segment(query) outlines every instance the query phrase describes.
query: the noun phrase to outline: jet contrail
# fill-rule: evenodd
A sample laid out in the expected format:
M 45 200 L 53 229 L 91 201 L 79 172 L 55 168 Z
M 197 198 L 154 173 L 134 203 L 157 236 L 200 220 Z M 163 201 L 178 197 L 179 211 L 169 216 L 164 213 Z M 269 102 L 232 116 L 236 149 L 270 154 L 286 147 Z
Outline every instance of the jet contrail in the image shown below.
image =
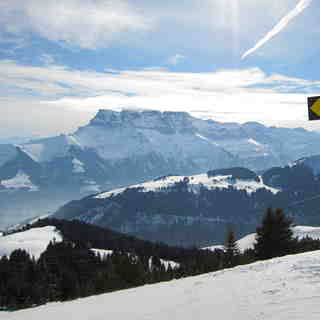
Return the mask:
M 242 55 L 241 59 L 243 59 L 249 55 L 251 54 L 262 46 L 268 41 L 270 40 L 285 28 L 290 22 L 293 19 L 305 10 L 311 4 L 312 0 L 300 0 L 296 7 L 291 11 L 276 24 L 273 29 L 266 34 L 262 39 L 258 41 L 256 45 L 247 51 Z

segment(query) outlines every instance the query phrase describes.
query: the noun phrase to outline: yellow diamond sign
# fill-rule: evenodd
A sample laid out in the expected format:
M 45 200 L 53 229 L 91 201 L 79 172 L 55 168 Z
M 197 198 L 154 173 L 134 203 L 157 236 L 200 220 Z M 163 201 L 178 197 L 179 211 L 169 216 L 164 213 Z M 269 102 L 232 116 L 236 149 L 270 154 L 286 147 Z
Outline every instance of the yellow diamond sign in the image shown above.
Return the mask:
M 312 106 L 311 109 L 316 115 L 320 117 L 320 99 L 319 99 L 317 100 L 316 101 Z
M 320 118 L 320 96 L 316 96 L 318 97 L 309 97 L 308 100 L 309 118 L 309 120 L 319 120 Z

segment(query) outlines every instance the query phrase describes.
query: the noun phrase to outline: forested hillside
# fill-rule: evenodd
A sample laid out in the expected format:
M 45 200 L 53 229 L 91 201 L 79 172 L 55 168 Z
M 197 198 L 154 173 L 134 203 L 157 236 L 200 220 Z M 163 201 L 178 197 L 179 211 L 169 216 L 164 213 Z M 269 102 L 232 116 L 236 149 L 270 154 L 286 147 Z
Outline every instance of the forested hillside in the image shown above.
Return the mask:
M 253 249 L 240 252 L 234 231 L 229 231 L 226 235 L 226 241 L 223 247 L 212 250 L 172 247 L 159 243 L 153 243 L 78 221 L 68 221 L 52 219 L 43 219 L 32 225 L 26 225 L 23 229 L 14 231 L 1 237 L 20 235 L 19 239 L 23 244 L 23 233 L 31 231 L 35 228 L 39 231 L 43 228 L 53 230 L 60 238 L 53 238 L 37 258 L 29 254 L 26 250 L 18 249 L 13 250 L 8 256 L 4 255 L 0 260 L 0 309 L 7 310 L 14 310 L 33 306 L 53 301 L 62 301 L 118 290 L 205 273 L 252 262 L 258 259 L 263 259 L 312 250 L 320 249 L 320 241 L 309 238 L 299 239 L 294 238 L 290 228 L 292 220 L 284 215 L 282 209 L 277 209 L 274 213 L 270 208 L 266 214 L 261 227 L 257 228 L 258 237 Z M 29 246 L 38 246 L 36 244 L 29 240 Z
M 78 201 L 73 201 L 60 208 L 54 216 L 58 218 L 69 219 L 75 219 L 107 227 L 153 241 L 161 241 L 171 244 L 183 246 L 195 246 L 200 247 L 223 242 L 226 227 L 232 224 L 240 236 L 253 232 L 264 211 L 269 207 L 277 207 L 284 208 L 288 214 L 295 218 L 295 223 L 309 225 L 316 225 L 320 223 L 319 207 L 320 203 L 320 181 L 318 176 L 309 168 L 303 165 L 276 167 L 268 170 L 260 177 L 252 171 L 245 168 L 234 168 L 210 171 L 206 174 L 186 177 L 182 176 L 164 177 L 141 184 L 122 188 L 85 198 Z

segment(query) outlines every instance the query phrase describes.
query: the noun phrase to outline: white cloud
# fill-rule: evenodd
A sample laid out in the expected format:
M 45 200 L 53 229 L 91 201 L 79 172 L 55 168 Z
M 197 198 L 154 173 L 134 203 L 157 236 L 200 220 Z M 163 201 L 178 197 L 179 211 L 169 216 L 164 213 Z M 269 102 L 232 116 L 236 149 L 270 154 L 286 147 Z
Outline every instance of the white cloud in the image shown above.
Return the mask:
M 130 1 L 124 0 L 97 0 L 93 1 L 85 0 L 48 0 L 44 1 L 34 0 L 1 0 L 3 1 L 0 5 L 0 22 L 7 33 L 19 34 L 22 35 L 27 32 L 33 32 L 52 41 L 59 41 L 85 48 L 95 48 L 98 46 L 107 47 L 111 41 L 117 41 L 122 37 L 130 37 L 128 33 L 148 30 L 152 22 L 140 12 L 136 8 Z
M 30 107 L 27 101 L 32 100 L 33 110 L 38 110 L 44 119 L 48 109 L 48 118 L 40 123 L 50 123 L 50 132 L 56 128 L 57 132 L 61 131 L 61 122 L 59 118 L 59 113 L 65 114 L 64 130 L 69 122 L 72 128 L 83 119 L 88 119 L 99 108 L 121 109 L 126 108 L 153 109 L 175 111 L 187 111 L 197 116 L 223 121 L 256 121 L 273 124 L 282 121 L 303 121 L 307 120 L 306 92 L 319 90 L 320 81 L 310 81 L 303 79 L 287 77 L 279 74 L 268 75 L 258 68 L 254 68 L 239 70 L 222 70 L 214 72 L 199 73 L 183 72 L 172 72 L 162 69 L 155 69 L 132 71 L 122 71 L 102 72 L 73 70 L 60 66 L 50 65 L 39 67 L 17 65 L 14 61 L 1 61 L 0 66 L 0 83 L 6 84 L 2 96 L 8 95 L 16 112 L 13 116 L 9 116 L 11 111 L 6 100 L 0 100 L 0 119 L 7 119 L 5 127 L 17 127 L 12 123 L 22 121 L 16 115 L 20 108 L 20 113 L 27 112 Z M 34 118 L 30 118 L 25 125 L 32 127 L 31 123 L 39 127 L 36 112 Z M 43 125 L 35 134 L 39 134 L 39 130 L 46 130 Z M 21 98 L 16 98 L 19 91 Z M 31 91 L 31 95 L 25 94 Z
M 79 110 L 76 112 L 72 109 L 48 104 L 32 98 L 0 98 L 0 136 L 3 138 L 15 136 L 50 136 L 74 131 L 78 126 L 85 125 L 94 114 L 95 113 L 85 110 Z
M 292 10 L 279 21 L 263 38 L 256 43 L 256 45 L 247 51 L 242 55 L 242 59 L 243 59 L 257 50 L 270 40 L 273 38 L 287 27 L 290 22 L 300 14 L 307 8 L 309 7 L 312 2 L 312 0 L 299 0 L 299 1 L 295 8 Z
M 123 0 L 48 0 L 44 1 L 36 0 L 0 0 L 0 23 L 3 30 L 15 36 L 25 37 L 26 35 L 34 33 L 49 40 L 91 49 L 107 47 L 115 43 L 119 43 L 150 50 L 158 49 L 162 51 L 168 48 L 172 50 L 191 49 L 208 53 L 225 55 L 227 49 L 234 49 L 234 41 L 239 42 L 241 48 L 249 41 L 254 41 L 265 29 L 273 21 L 283 14 L 287 13 L 292 4 L 292 0 L 205 0 L 201 1 L 195 0 L 173 1 L 141 0 L 137 1 Z

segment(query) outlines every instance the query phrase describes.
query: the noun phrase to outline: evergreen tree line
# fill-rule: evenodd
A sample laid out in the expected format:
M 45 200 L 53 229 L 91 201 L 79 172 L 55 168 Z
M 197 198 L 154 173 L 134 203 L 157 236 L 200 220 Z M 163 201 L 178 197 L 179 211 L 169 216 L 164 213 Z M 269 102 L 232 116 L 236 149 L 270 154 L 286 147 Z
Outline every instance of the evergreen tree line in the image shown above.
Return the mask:
M 261 226 L 257 227 L 255 240 L 256 240 L 252 249 L 248 249 L 241 253 L 238 246 L 234 232 L 231 230 L 227 232 L 225 244 L 224 265 L 226 267 L 232 267 L 241 264 L 278 257 L 290 254 L 294 254 L 316 250 L 320 250 L 320 240 L 314 239 L 310 237 L 305 237 L 302 239 L 295 238 L 292 229 L 293 219 L 285 215 L 282 209 L 276 209 L 268 208 L 262 220 Z
M 37 222 L 33 225 L 24 226 L 20 231 L 24 231 L 31 228 L 49 225 L 55 225 L 63 236 L 63 242 L 51 242 L 37 261 L 21 248 L 12 252 L 9 257 L 3 256 L 0 260 L 0 309 L 14 310 L 42 304 L 51 301 L 61 301 L 123 289 L 194 275 L 217 270 L 221 267 L 221 256 L 223 252 L 214 252 L 193 248 L 189 249 L 169 246 L 161 243 L 153 243 L 78 221 L 68 221 L 52 219 L 45 219 Z M 103 255 L 95 254 L 90 248 L 111 249 L 113 254 Z M 166 266 L 160 259 L 174 261 L 178 263 L 176 267 Z
M 51 242 L 37 261 L 21 248 L 12 252 L 9 257 L 3 256 L 0 260 L 0 309 L 13 310 L 42 304 L 51 301 L 61 301 L 154 283 L 218 270 L 265 259 L 296 253 L 320 249 L 320 241 L 307 238 L 300 240 L 294 238 L 291 230 L 292 220 L 284 214 L 281 209 L 274 210 L 270 208 L 266 212 L 261 225 L 257 229 L 256 243 L 252 249 L 240 253 L 234 232 L 230 229 L 226 235 L 226 240 L 224 249 L 214 251 L 173 247 L 158 243 L 153 243 L 87 224 L 76 221 L 69 221 L 46 219 L 39 221 L 34 225 L 24 227 L 24 229 L 48 225 L 55 225 L 62 233 L 64 238 L 62 242 Z M 102 256 L 93 252 L 90 247 L 112 249 L 114 253 Z M 180 264 L 176 267 L 165 267 L 160 258 L 175 261 Z
M 116 251 L 109 255 L 100 256 L 86 247 L 66 241 L 56 243 L 51 242 L 36 262 L 25 250 L 18 249 L 12 252 L 9 257 L 3 256 L 0 261 L 0 308 L 12 310 L 38 305 L 51 301 L 62 301 L 118 290 L 171 279 L 180 276 L 180 268 L 173 269 L 170 265 L 166 268 L 158 257 L 138 256 L 135 253 Z

